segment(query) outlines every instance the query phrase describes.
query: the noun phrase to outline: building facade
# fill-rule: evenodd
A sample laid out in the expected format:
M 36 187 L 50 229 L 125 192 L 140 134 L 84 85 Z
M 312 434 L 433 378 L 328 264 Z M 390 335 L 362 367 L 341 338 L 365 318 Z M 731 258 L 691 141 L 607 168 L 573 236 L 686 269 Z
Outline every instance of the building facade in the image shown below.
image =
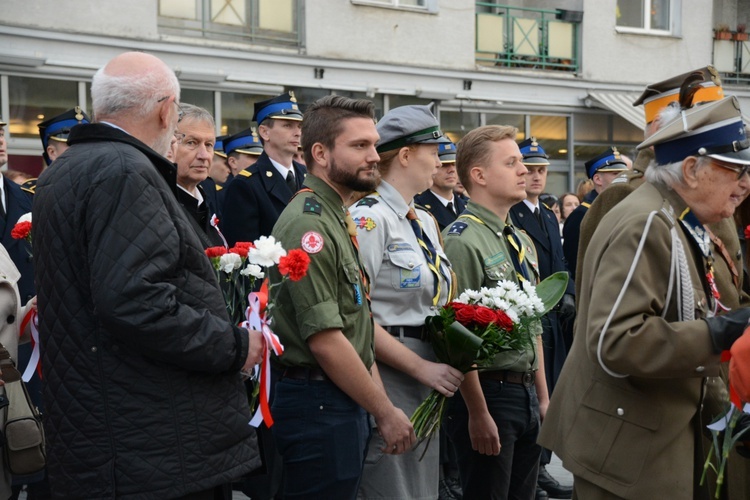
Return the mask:
M 37 174 L 43 165 L 36 123 L 79 104 L 90 112 L 90 83 L 93 73 L 114 55 L 129 50 L 142 50 L 160 57 L 175 70 L 183 88 L 181 100 L 205 107 L 215 113 L 218 134 L 234 133 L 249 126 L 254 102 L 291 89 L 302 105 L 330 93 L 373 99 L 379 114 L 402 104 L 432 104 L 446 133 L 456 141 L 474 127 L 485 124 L 510 124 L 519 128 L 519 140 L 533 134 L 552 156 L 548 191 L 558 194 L 572 189 L 583 176 L 583 163 L 612 144 L 629 154 L 642 139 L 643 111 L 630 105 L 645 85 L 713 62 L 723 74 L 726 93 L 737 95 L 750 116 L 750 44 L 740 38 L 750 14 L 750 0 L 506 0 L 502 3 L 455 0 L 106 0 L 69 2 L 62 7 L 51 0 L 0 0 L 0 117 L 7 122 L 9 167 Z M 736 39 L 718 40 L 718 31 L 728 31 Z

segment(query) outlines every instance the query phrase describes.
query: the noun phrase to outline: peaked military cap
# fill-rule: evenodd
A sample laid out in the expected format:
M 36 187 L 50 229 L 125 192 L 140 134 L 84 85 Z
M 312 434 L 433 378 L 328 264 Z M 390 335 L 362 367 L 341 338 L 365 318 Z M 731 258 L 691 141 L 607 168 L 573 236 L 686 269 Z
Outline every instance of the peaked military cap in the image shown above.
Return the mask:
M 451 140 L 444 136 L 442 136 L 438 145 L 438 154 L 441 164 L 454 163 L 456 162 L 456 155 L 457 149 L 455 144 Z
M 91 122 L 90 117 L 82 110 L 79 105 L 60 114 L 38 124 L 39 133 L 43 147 L 43 155 L 48 166 L 51 162 L 46 151 L 50 140 L 61 142 L 66 142 L 71 129 L 75 126 L 81 124 L 87 124 Z
M 523 157 L 523 164 L 529 166 L 540 166 L 549 165 L 548 156 L 544 150 L 536 141 L 535 137 L 530 137 L 519 144 L 519 148 Z
M 610 147 L 602 154 L 586 162 L 585 167 L 588 177 L 591 178 L 598 172 L 619 172 L 627 170 L 627 165 L 615 147 Z
M 264 101 L 254 103 L 254 115 L 252 119 L 259 125 L 266 119 L 271 118 L 298 121 L 302 121 L 303 117 L 293 92 L 288 92 Z
M 224 151 L 224 141 L 230 136 L 226 135 L 221 136 L 217 136 L 214 146 L 214 154 L 223 158 L 228 157 Z
M 379 143 L 377 147 L 377 152 L 384 152 L 419 143 L 428 144 L 439 144 L 442 136 L 438 121 L 426 105 L 408 105 L 392 109 L 381 118 L 376 127 L 380 137 Z
M 657 165 L 664 165 L 681 161 L 689 156 L 708 156 L 723 161 L 736 164 L 750 164 L 750 144 L 742 117 L 739 103 L 736 97 L 732 96 L 720 100 L 681 110 L 676 118 L 665 124 L 649 138 L 637 146 L 638 150 L 653 146 Z
M 228 155 L 233 152 L 241 153 L 258 156 L 263 153 L 263 146 L 254 128 L 251 127 L 234 135 L 226 137 L 223 143 L 224 153 Z
M 718 71 L 711 65 L 688 72 L 648 86 L 641 95 L 632 105 L 636 106 L 643 104 L 646 117 L 646 124 L 651 123 L 667 105 L 678 100 L 681 86 L 686 79 L 697 73 L 704 78 L 692 99 L 693 103 L 716 101 L 725 97 Z
M 1 128 L 7 125 L 7 123 L 1 120 L 0 121 L 0 128 Z

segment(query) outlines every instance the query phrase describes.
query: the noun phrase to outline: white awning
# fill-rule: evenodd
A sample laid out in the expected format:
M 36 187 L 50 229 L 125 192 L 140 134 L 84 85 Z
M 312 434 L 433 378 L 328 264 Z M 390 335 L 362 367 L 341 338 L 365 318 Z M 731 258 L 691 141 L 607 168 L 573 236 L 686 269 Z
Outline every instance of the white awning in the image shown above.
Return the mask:
M 589 91 L 588 98 L 594 106 L 611 111 L 623 118 L 641 130 L 645 130 L 645 113 L 642 106 L 633 106 L 632 103 L 635 102 L 640 95 L 639 93 L 615 92 L 599 92 Z

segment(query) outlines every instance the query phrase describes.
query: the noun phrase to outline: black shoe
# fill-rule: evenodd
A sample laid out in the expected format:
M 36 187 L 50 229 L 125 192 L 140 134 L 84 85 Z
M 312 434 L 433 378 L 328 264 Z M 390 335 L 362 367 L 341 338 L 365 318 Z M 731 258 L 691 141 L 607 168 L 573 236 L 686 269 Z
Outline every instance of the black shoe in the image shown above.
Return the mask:
M 561 485 L 555 478 L 550 475 L 545 466 L 540 465 L 538 476 L 538 486 L 548 493 L 550 498 L 559 499 L 572 499 L 573 487 Z
M 453 493 L 448 485 L 445 480 L 439 480 L 439 493 L 438 500 L 458 500 Z
M 463 496 L 462 488 L 460 482 L 458 478 L 453 476 L 447 476 L 444 481 L 453 495 L 457 500 L 462 500 Z
M 550 497 L 548 496 L 547 492 L 537 485 L 535 497 L 535 500 L 549 500 Z

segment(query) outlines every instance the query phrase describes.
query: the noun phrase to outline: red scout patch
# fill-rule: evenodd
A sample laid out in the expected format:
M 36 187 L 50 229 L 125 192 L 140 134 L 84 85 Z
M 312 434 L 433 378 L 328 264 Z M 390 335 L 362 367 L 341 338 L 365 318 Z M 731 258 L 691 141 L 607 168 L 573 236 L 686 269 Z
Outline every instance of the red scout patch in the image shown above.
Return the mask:
M 323 237 L 319 233 L 311 231 L 304 234 L 301 239 L 301 245 L 303 250 L 310 254 L 314 254 L 319 252 L 323 249 L 324 243 Z

